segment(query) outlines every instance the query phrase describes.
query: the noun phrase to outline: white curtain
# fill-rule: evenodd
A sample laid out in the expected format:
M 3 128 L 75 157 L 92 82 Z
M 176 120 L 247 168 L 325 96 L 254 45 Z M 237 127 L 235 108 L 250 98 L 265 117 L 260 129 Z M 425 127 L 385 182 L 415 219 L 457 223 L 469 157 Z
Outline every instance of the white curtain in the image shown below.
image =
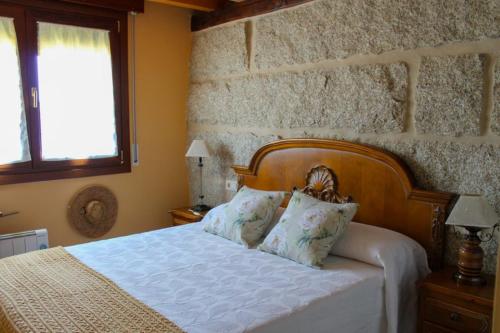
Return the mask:
M 0 165 L 26 161 L 30 160 L 29 146 L 23 96 L 18 47 L 14 24 L 12 18 L 0 17 Z
M 38 22 L 38 42 L 39 48 L 38 67 L 42 149 L 42 160 L 82 159 L 117 156 L 117 147 L 111 54 L 109 32 L 104 30 Z

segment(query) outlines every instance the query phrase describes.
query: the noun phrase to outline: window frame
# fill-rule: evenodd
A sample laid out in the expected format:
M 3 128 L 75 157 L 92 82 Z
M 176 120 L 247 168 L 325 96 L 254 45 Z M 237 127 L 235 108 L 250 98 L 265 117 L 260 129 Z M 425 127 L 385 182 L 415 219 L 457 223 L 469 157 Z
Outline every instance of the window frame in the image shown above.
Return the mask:
M 26 27 L 24 23 L 25 19 L 25 14 L 23 9 L 18 7 L 8 6 L 0 2 L 0 16 L 13 18 L 14 22 L 14 26 L 16 33 L 18 51 L 21 75 L 21 84 L 22 88 L 23 100 L 28 131 L 28 141 L 31 142 L 29 129 L 31 122 L 29 118 L 30 116 L 28 108 L 30 102 L 28 96 L 28 92 L 25 84 L 28 80 L 27 70 L 23 64 L 27 62 L 26 41 Z M 17 163 L 0 165 L 0 183 L 1 181 L 1 175 L 5 173 L 28 172 L 32 169 L 32 161 L 26 161 Z M 29 145 L 30 155 L 32 154 L 31 144 Z
M 130 153 L 128 75 L 128 48 L 127 13 L 104 9 L 78 5 L 62 3 L 57 1 L 19 0 L 14 4 L 9 1 L 0 0 L 0 15 L 14 18 L 21 68 L 21 75 L 31 157 L 31 161 L 9 164 L 0 166 L 0 185 L 7 184 L 92 176 L 131 172 Z M 105 158 L 50 161 L 44 161 L 41 157 L 40 108 L 34 108 L 31 99 L 31 88 L 35 87 L 38 91 L 37 55 L 38 51 L 38 21 L 84 27 L 104 29 L 109 31 L 112 62 L 112 69 L 118 156 Z

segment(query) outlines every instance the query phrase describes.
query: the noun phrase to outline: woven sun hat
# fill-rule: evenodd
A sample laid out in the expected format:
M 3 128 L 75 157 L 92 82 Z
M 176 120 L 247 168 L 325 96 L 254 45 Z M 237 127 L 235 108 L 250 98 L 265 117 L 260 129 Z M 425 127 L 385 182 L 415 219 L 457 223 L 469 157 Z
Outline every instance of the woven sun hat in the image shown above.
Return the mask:
M 116 221 L 118 209 L 118 202 L 115 196 L 110 190 L 103 186 L 90 186 L 78 192 L 71 200 L 68 206 L 67 216 L 70 223 L 82 234 L 90 238 L 97 238 L 103 236 L 112 228 Z

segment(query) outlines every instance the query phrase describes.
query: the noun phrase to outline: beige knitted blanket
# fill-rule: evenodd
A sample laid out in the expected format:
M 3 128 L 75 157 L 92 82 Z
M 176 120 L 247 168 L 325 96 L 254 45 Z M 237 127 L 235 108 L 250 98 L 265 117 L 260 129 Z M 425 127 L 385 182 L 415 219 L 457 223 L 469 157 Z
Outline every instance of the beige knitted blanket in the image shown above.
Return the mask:
M 123 332 L 153 332 L 180 333 L 181 329 L 164 317 L 126 293 L 111 281 L 83 264 L 67 252 L 61 246 L 50 250 L 37 251 L 0 260 L 0 332 L 10 333 L 41 332 L 100 332 L 118 333 Z

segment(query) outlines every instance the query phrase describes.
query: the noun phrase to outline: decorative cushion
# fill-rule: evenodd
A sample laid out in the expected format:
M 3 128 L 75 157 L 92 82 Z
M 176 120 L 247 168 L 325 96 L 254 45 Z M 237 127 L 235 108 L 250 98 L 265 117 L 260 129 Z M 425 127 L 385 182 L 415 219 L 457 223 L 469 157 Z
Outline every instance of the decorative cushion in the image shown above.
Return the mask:
M 217 207 L 210 211 L 203 219 L 205 231 L 215 234 L 244 245 L 248 247 L 252 247 L 260 240 L 271 221 L 277 209 L 280 205 L 284 198 L 285 192 L 273 192 L 256 190 L 244 186 L 229 203 Z
M 318 200 L 301 192 L 296 191 L 293 195 L 286 210 L 281 217 L 278 224 L 273 228 L 258 249 L 263 251 L 281 256 L 309 266 L 321 266 L 328 253 L 337 239 L 341 236 L 345 229 L 347 224 L 351 221 L 357 210 L 358 204 L 353 203 L 339 204 L 330 203 Z

